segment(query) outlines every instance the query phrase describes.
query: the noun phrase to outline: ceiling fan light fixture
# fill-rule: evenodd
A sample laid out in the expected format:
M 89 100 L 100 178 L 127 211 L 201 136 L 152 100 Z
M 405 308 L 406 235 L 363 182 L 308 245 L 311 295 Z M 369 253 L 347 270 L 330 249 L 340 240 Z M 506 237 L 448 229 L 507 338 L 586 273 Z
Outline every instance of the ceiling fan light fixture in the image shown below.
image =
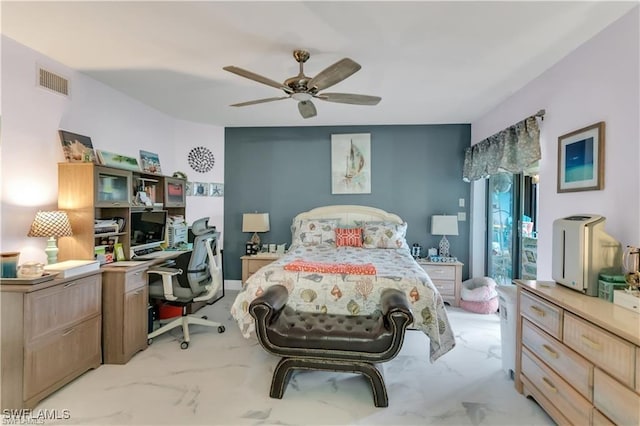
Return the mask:
M 313 96 L 311 94 L 304 92 L 301 92 L 297 93 L 293 93 L 291 96 L 294 100 L 303 102 L 306 101 L 311 100 Z

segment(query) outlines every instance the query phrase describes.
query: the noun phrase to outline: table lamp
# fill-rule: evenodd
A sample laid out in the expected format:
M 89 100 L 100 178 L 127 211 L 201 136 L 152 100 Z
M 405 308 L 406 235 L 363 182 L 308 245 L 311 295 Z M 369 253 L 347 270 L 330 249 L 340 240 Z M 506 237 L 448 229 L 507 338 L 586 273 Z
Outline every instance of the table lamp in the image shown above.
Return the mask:
M 253 236 L 251 237 L 250 242 L 258 246 L 260 245 L 260 239 L 257 232 L 266 232 L 270 230 L 269 219 L 269 213 L 248 213 L 243 215 L 242 232 L 253 232 Z
M 442 235 L 442 238 L 439 244 L 439 256 L 444 257 L 450 257 L 450 244 L 445 235 L 458 235 L 458 225 L 457 216 L 453 215 L 433 215 L 431 221 L 431 235 Z
M 73 235 L 70 223 L 66 211 L 38 211 L 34 220 L 28 233 L 28 237 L 48 237 L 46 251 L 48 264 L 57 263 L 57 258 L 58 250 L 56 242 L 57 237 L 69 236 Z

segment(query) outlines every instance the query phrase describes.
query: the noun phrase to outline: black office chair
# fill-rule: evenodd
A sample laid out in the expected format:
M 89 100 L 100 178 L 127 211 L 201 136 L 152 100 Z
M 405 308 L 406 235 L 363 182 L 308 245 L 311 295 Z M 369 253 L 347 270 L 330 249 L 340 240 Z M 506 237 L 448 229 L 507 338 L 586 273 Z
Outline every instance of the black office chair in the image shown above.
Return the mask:
M 190 340 L 188 324 L 196 324 L 211 327 L 217 327 L 219 333 L 225 332 L 225 328 L 222 324 L 207 320 L 207 316 L 199 317 L 187 314 L 187 306 L 193 302 L 208 301 L 213 298 L 223 284 L 222 264 L 217 246 L 217 233 L 214 227 L 208 227 L 208 218 L 203 218 L 193 222 L 192 231 L 194 235 L 193 248 L 191 252 L 180 255 L 175 261 L 175 267 L 154 267 L 149 269 L 147 273 L 160 275 L 162 279 L 149 283 L 149 297 L 169 304 L 182 307 L 182 317 L 170 321 L 148 335 L 148 344 L 152 343 L 153 338 L 179 326 L 183 329 L 183 340 L 181 344 L 181 349 L 188 349 Z

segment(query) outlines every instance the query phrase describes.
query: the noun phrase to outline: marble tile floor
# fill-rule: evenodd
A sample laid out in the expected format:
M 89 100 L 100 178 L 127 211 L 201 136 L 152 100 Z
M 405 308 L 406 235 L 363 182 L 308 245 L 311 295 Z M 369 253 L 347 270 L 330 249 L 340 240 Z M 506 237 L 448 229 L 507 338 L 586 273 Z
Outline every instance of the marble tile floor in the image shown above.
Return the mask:
M 272 372 L 279 358 L 265 352 L 254 338 L 245 340 L 228 312 L 237 292 L 229 290 L 224 299 L 199 311 L 226 325 L 226 332 L 219 335 L 215 329 L 192 326 L 190 349 L 180 350 L 180 329 L 155 339 L 152 345 L 124 365 L 104 365 L 85 374 L 41 402 L 35 409 L 68 410 L 71 419 L 47 420 L 47 424 L 82 425 L 428 425 L 548 425 L 555 424 L 535 402 L 517 393 L 506 373 L 501 369 L 500 322 L 498 315 L 482 315 L 469 313 L 457 308 L 448 308 L 450 320 L 456 336 L 457 346 L 433 364 L 428 361 L 428 338 L 420 331 L 409 331 L 401 353 L 393 360 L 384 364 L 384 374 L 389 397 L 389 408 L 374 407 L 370 387 L 363 377 L 357 374 L 295 371 L 281 401 L 268 396 Z

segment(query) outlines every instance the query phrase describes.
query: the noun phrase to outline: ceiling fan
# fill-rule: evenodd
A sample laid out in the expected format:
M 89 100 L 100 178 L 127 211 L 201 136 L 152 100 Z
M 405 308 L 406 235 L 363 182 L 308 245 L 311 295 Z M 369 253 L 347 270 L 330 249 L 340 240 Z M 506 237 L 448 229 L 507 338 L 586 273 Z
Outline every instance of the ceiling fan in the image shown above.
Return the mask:
M 234 66 L 227 66 L 222 69 L 238 75 L 284 91 L 286 96 L 266 98 L 234 104 L 230 106 L 239 107 L 291 98 L 298 101 L 298 108 L 302 117 L 306 119 L 317 115 L 316 109 L 311 100 L 314 98 L 330 102 L 360 105 L 377 105 L 382 98 L 375 96 L 345 93 L 318 93 L 330 87 L 347 78 L 359 70 L 361 66 L 349 58 L 344 58 L 328 67 L 312 78 L 304 75 L 303 65 L 310 57 L 309 52 L 304 50 L 293 50 L 293 56 L 299 64 L 299 75 L 287 79 L 282 83 L 273 80 L 244 69 Z

